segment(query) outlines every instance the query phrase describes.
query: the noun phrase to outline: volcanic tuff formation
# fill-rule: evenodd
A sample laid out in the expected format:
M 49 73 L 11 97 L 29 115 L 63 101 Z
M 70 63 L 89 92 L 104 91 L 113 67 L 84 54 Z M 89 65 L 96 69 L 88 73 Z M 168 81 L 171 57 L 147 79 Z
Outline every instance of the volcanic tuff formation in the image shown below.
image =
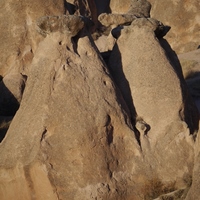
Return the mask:
M 158 20 L 150 17 L 151 4 L 146 0 L 106 1 L 89 0 L 85 1 L 45 1 L 37 0 L 33 2 L 27 1 L 1 0 L 0 5 L 2 22 L 0 36 L 2 42 L 1 51 L 0 74 L 2 78 L 0 85 L 1 140 L 0 147 L 0 192 L 1 200 L 8 200 L 12 199 L 21 200 L 55 200 L 59 199 L 70 200 L 94 199 L 115 200 L 141 200 L 171 198 L 182 199 L 197 199 L 199 194 L 198 186 L 199 160 L 200 146 L 198 132 L 199 124 L 199 114 L 189 94 L 178 57 L 164 38 L 170 28 Z

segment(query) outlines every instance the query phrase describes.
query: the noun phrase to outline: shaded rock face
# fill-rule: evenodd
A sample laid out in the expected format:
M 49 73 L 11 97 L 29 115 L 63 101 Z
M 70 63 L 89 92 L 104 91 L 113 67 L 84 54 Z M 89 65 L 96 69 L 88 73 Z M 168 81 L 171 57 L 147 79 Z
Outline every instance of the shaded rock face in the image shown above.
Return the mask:
M 129 94 L 124 94 L 124 99 L 128 101 L 129 108 L 134 107 L 138 108 L 138 113 L 142 118 L 146 115 L 151 115 L 147 118 L 151 119 L 155 123 L 155 128 L 158 129 L 156 124 L 158 123 L 159 116 L 166 115 L 162 117 L 165 119 L 165 126 L 171 122 L 172 122 L 180 117 L 179 111 L 182 110 L 182 99 L 185 99 L 181 86 L 181 81 L 177 74 L 182 72 L 175 71 L 169 60 L 166 57 L 164 49 L 160 45 L 159 41 L 156 39 L 153 31 L 154 27 L 150 20 L 142 18 L 133 21 L 130 27 L 122 29 L 121 34 L 111 54 L 109 65 L 115 80 L 121 90 L 122 94 L 128 92 L 125 88 L 125 82 L 130 89 Z M 155 106 L 151 106 L 148 111 L 145 105 L 153 101 Z M 166 111 L 175 106 L 170 113 L 170 114 Z M 144 51 L 147 58 L 143 57 Z M 157 63 L 153 63 L 155 59 Z M 181 70 L 180 65 L 178 70 Z M 151 78 L 155 76 L 155 79 Z M 169 106 L 168 108 L 164 106 Z
M 149 18 L 150 4 L 146 1 L 131 1 L 131 9 L 126 11 L 123 15 L 112 13 L 112 1 L 104 1 L 99 9 L 97 1 L 67 1 L 64 8 L 60 5 L 60 11 L 76 15 L 55 15 L 52 8 L 50 15 L 39 16 L 35 22 L 37 34 L 36 47 L 28 68 L 20 73 L 20 65 L 3 77 L 2 81 L 20 104 L 7 132 L 0 145 L 0 195 L 2 200 L 14 199 L 18 200 L 45 199 L 72 199 L 77 200 L 82 199 L 135 200 L 154 199 L 163 194 L 172 192 L 180 197 L 184 193 L 185 197 L 191 184 L 192 175 L 199 172 L 193 171 L 195 154 L 193 145 L 198 144 L 194 139 L 198 130 L 198 120 L 197 111 L 188 95 L 180 66 L 175 53 L 171 49 L 169 45 L 162 37 L 168 30 L 162 23 L 155 19 Z M 109 28 L 115 28 L 115 32 L 109 33 L 109 37 L 115 36 L 115 44 L 112 50 L 108 55 L 106 64 L 92 38 L 90 32 L 95 32 L 90 22 L 99 16 L 110 17 Z M 93 13 L 91 9 L 92 4 L 97 5 Z M 116 16 L 124 23 L 117 24 Z M 104 14 L 104 9 L 108 9 L 108 13 Z M 24 74 L 28 75 L 27 82 Z M 154 185 L 160 185 L 156 189 Z M 96 25 L 102 21 L 97 21 Z M 8 81 L 10 77 L 13 81 Z
M 128 14 L 136 15 L 138 17 L 150 17 L 151 4 L 148 1 L 144 0 L 132 0 L 130 6 L 129 11 L 128 9 Z
M 190 90 L 190 92 L 198 108 L 200 114 L 200 111 L 200 63 L 200 49 L 197 49 L 197 50 L 181 54 L 179 56 L 180 61 L 182 65 L 187 84 Z M 191 185 L 191 188 L 188 193 L 186 198 L 187 200 L 194 199 L 198 199 L 199 197 L 199 189 L 198 191 L 199 185 L 199 160 L 200 156 L 199 152 L 199 136 L 198 134 L 195 149 L 195 160 L 193 173 L 193 177 Z
M 166 38 L 172 46 L 174 50 L 178 53 L 182 53 L 190 51 L 197 49 L 199 45 L 200 29 L 200 16 L 199 12 L 200 8 L 200 4 L 198 0 L 193 1 L 193 0 L 182 1 L 180 0 L 176 1 L 170 0 L 149 0 L 149 1 L 152 5 L 151 16 L 157 19 L 162 21 L 165 24 L 171 26 L 171 30 L 170 32 L 166 37 Z
M 199 144 L 200 146 L 199 139 L 199 134 L 197 137 L 197 140 L 195 148 L 195 161 L 193 173 L 193 177 L 190 190 L 189 191 L 187 195 L 186 200 L 194 199 L 198 199 L 199 197 L 199 191 L 198 189 L 200 184 L 199 175 L 200 171 L 199 173 L 199 165 L 200 157 L 200 153 Z
M 182 100 L 188 98 L 183 89 L 187 86 L 181 86 L 183 80 L 177 75 L 179 73 L 166 57 L 166 50 L 162 48 L 159 41 L 155 38 L 154 29 L 151 23 L 148 19 L 144 19 L 140 18 L 132 22 L 131 26 L 122 29 L 121 34 L 115 45 L 110 57 L 109 66 L 111 73 L 123 96 L 131 112 L 132 120 L 140 134 L 138 136 L 138 140 L 144 153 L 146 161 L 156 168 L 157 173 L 161 173 L 162 180 L 174 176 L 174 169 L 178 166 L 177 170 L 182 168 L 185 162 L 186 157 L 182 161 L 178 158 L 184 158 L 184 155 L 176 154 L 171 152 L 178 152 L 182 145 L 189 150 L 186 152 L 190 152 L 187 156 L 188 161 L 192 163 L 193 161 L 193 149 L 192 138 L 190 138 L 187 126 L 192 128 L 191 133 L 198 129 L 198 113 L 192 107 L 191 99 L 187 99 L 187 103 Z M 183 173 L 181 176 L 187 171 L 192 171 L 192 166 L 188 167 L 186 171 L 180 170 L 179 173 Z M 187 121 L 187 116 L 192 117 L 192 120 Z M 170 161 L 170 166 L 165 165 Z M 191 106 L 191 108 L 187 108 L 187 104 Z M 183 110 L 187 112 L 185 116 Z M 194 111 L 196 115 L 192 116 Z M 168 155 L 165 154 L 167 150 Z M 154 160 L 153 162 L 148 159 Z M 184 119 L 186 123 L 182 121 Z M 186 138 L 183 140 L 180 138 Z M 146 57 L 143 56 L 145 53 Z
M 193 51 L 181 54 L 178 55 L 179 58 L 182 66 L 183 72 L 183 74 L 186 80 L 187 85 L 189 89 L 190 93 L 195 101 L 196 104 L 200 114 L 200 49 L 198 49 Z
M 21 102 L 23 91 L 24 91 L 26 78 L 23 75 L 19 74 L 13 74 L 11 73 L 4 77 L 2 81 L 0 83 L 0 94 L 1 92 L 0 101 L 0 115 L 3 116 L 14 116 L 19 107 L 20 102 Z

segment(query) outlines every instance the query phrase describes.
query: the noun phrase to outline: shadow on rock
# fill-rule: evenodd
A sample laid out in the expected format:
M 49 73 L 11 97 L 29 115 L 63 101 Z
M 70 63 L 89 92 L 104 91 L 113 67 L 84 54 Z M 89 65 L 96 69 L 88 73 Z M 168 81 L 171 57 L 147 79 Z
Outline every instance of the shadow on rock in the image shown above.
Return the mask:
M 15 117 L 14 116 L 19 108 L 23 93 L 25 86 L 26 77 L 20 74 L 9 74 L 3 78 L 1 76 L 0 89 L 0 142 L 2 141 L 5 136 L 13 117 Z
M 199 127 L 199 115 L 198 110 L 194 102 L 189 93 L 187 85 L 183 76 L 183 74 L 180 62 L 176 53 L 172 49 L 168 42 L 164 39 L 163 38 L 159 40 L 160 44 L 165 51 L 165 53 L 170 62 L 170 63 L 177 75 L 180 81 L 180 86 L 182 91 L 183 103 L 183 107 L 180 111 L 180 116 L 182 120 L 185 120 L 190 130 L 190 134 L 193 134 L 198 131 Z
M 19 103 L 15 97 L 5 85 L 2 81 L 0 84 L 0 115 L 3 116 L 14 116 L 19 107 Z
M 130 87 L 129 83 L 124 73 L 121 58 L 121 54 L 119 49 L 117 43 L 116 43 L 110 55 L 108 63 L 108 67 L 113 78 L 115 83 L 119 89 L 127 106 L 131 116 L 131 121 L 135 134 L 135 136 L 139 144 L 140 144 L 140 132 L 135 128 L 136 120 L 137 115 L 136 110 L 134 105 Z M 112 60 L 112 64 L 111 62 Z

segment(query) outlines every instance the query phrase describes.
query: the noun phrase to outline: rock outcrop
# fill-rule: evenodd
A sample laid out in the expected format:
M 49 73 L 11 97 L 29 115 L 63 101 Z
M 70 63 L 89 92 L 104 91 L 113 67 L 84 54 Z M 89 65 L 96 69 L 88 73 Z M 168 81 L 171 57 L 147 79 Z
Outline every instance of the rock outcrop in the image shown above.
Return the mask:
M 11 0 L 3 0 L 0 2 L 1 16 L 1 20 L 0 29 L 1 29 L 0 33 L 1 45 L 0 50 L 1 54 L 0 67 L 0 75 L 4 77 L 7 74 L 14 69 L 19 72 L 27 71 L 38 45 L 42 38 L 37 32 L 36 27 L 36 20 L 40 17 L 47 15 L 59 15 L 64 14 L 64 4 L 62 0 L 54 1 L 53 0 L 43 1 L 35 0 L 37 1 L 25 0 L 21 0 L 17 1 Z
M 130 7 L 132 0 L 123 0 L 125 1 L 117 0 L 110 0 L 110 7 L 109 5 L 111 12 L 111 13 L 115 13 L 122 14 L 127 13 L 130 8 Z
M 123 194 L 126 190 L 127 183 L 117 185 L 129 174 L 128 170 L 133 168 L 134 163 L 126 163 L 124 159 L 128 160 L 128 156 L 135 157 L 134 155 L 140 156 L 140 149 L 135 139 L 126 111 L 126 107 L 109 74 L 100 56 L 87 36 L 80 37 L 76 42 L 74 39 L 74 47 L 71 42 L 71 34 L 67 35 L 68 40 L 66 40 L 66 35 L 58 31 L 49 34 L 39 46 L 32 62 L 31 69 L 20 108 L 17 113 L 1 146 L 2 150 L 2 155 L 7 153 L 6 157 L 1 157 L 1 175 L 1 187 L 4 191 L 1 199 L 31 199 L 32 194 L 37 199 L 84 199 L 100 198 L 107 199 L 123 199 Z M 23 191 L 16 197 L 16 193 L 20 190 L 17 185 L 23 185 Z M 74 18 L 70 18 L 70 24 L 73 24 Z M 20 131 L 20 135 L 16 134 L 16 129 Z M 16 172 L 17 178 L 11 175 Z M 121 151 L 121 146 L 126 149 Z M 10 172 L 5 169 L 10 167 Z M 17 143 L 13 142 L 20 138 Z M 122 168 L 127 168 L 124 172 Z M 41 175 L 40 179 L 37 174 Z M 119 189 L 122 185 L 123 189 Z M 13 180 L 11 185 L 10 180 Z M 132 145 L 134 149 L 130 148 Z
M 166 37 L 166 38 L 169 42 L 174 50 L 178 53 L 182 53 L 191 51 L 197 49 L 200 44 L 199 37 L 200 39 L 200 15 L 199 11 L 200 9 L 200 5 L 199 0 L 191 0 L 183 1 L 179 0 L 175 1 L 171 0 L 149 0 L 149 1 L 152 5 L 151 16 L 161 21 L 165 24 L 171 26 L 171 30 L 170 32 Z
M 199 149 L 198 125 L 199 119 L 197 110 L 189 96 L 177 56 L 163 37 L 170 29 L 161 22 L 150 17 L 150 5 L 146 0 L 136 1 L 130 1 L 129 7 L 123 3 L 122 13 L 113 11 L 120 8 L 112 1 L 105 1 L 100 5 L 99 1 L 66 1 L 65 5 L 61 2 L 49 1 L 48 14 L 42 12 L 46 9 L 44 1 L 36 2 L 31 7 L 27 0 L 14 6 L 30 9 L 42 7 L 34 15 L 29 18 L 31 33 L 22 40 L 20 31 L 17 37 L 22 47 L 18 56 L 11 59 L 11 63 L 17 62 L 16 67 L 0 67 L 2 74 L 2 81 L 20 105 L 12 121 L 4 119 L 10 126 L 1 139 L 0 148 L 0 192 L 1 200 L 15 199 L 20 200 L 45 199 L 52 200 L 61 199 L 80 200 L 84 199 L 127 200 L 144 200 L 175 196 L 179 198 L 189 198 L 197 188 L 199 181 L 197 177 L 198 169 Z M 99 51 L 93 39 L 96 32 L 104 42 L 112 38 L 113 43 L 108 52 Z M 22 62 L 25 58 L 22 48 L 31 53 L 26 66 Z M 18 26 L 23 27 L 26 14 L 21 16 Z M 3 60 L 8 55 L 6 52 L 1 55 Z M 5 36 L 10 39 L 11 43 L 14 36 Z M 95 5 L 93 13 L 92 5 Z
M 192 127 L 191 133 L 198 130 L 198 113 L 194 114 L 194 108 L 187 108 L 186 104 L 192 106 L 191 100 L 187 96 L 184 91 L 186 86 L 181 78 L 176 74 L 180 74 L 181 68 L 177 69 L 166 55 L 166 49 L 162 48 L 154 33 L 155 27 L 148 19 L 140 18 L 133 21 L 132 25 L 121 30 L 121 34 L 115 45 L 110 57 L 109 63 L 109 67 L 116 83 L 120 90 L 131 112 L 132 122 L 136 124 L 136 127 L 140 133 L 137 139 L 141 143 L 141 147 L 147 161 L 158 174 L 162 171 L 161 176 L 163 180 L 174 177 L 176 179 L 184 176 L 188 172 L 192 173 L 192 167 L 189 163 L 193 163 L 193 145 L 192 138 L 189 136 L 190 132 L 187 126 Z M 188 162 L 186 172 L 182 167 L 186 169 L 184 164 L 186 158 Z M 184 146 L 184 151 L 180 154 L 179 149 Z M 173 172 L 179 170 L 179 175 Z M 165 164 L 170 162 L 170 167 Z M 187 151 L 187 157 L 183 157 Z M 187 116 L 193 118 L 188 120 Z M 179 152 L 177 155 L 173 152 Z M 184 103 L 182 99 L 186 99 Z M 168 150 L 168 155 L 165 154 Z
M 197 199 L 198 199 L 200 194 L 199 192 L 199 188 L 198 190 L 200 183 L 199 176 L 200 170 L 199 166 L 200 158 L 200 147 L 199 149 L 200 145 L 199 136 L 198 134 L 196 143 L 195 148 L 195 158 L 193 174 L 191 183 L 191 187 L 187 195 L 186 200 Z

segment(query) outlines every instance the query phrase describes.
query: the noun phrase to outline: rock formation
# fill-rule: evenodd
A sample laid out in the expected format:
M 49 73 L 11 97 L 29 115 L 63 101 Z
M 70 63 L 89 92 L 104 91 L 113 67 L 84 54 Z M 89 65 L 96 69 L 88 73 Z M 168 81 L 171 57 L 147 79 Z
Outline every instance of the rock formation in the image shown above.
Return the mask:
M 199 0 L 189 0 L 185 1 L 177 0 L 178 1 L 170 0 L 149 0 L 149 1 L 152 5 L 151 16 L 161 21 L 165 24 L 171 26 L 171 30 L 167 36 L 166 37 L 166 38 L 172 46 L 174 50 L 178 53 L 182 53 L 191 51 L 197 49 L 200 44 L 199 38 L 200 38 L 200 15 L 199 11 L 200 9 L 200 4 Z
M 64 14 L 64 8 L 62 0 L 56 1 L 49 0 L 45 2 L 43 1 L 35 1 L 33 2 L 29 0 L 24 1 L 20 0 L 17 2 L 13 0 L 6 1 L 2 0 L 0 4 L 1 12 L 1 19 L 2 19 L 0 36 L 1 40 L 1 52 L 0 71 L 0 75 L 4 76 L 9 71 L 14 69 L 18 70 L 22 68 L 27 68 L 27 66 L 31 61 L 37 47 L 37 45 L 41 40 L 41 36 L 37 33 L 35 23 L 37 18 L 47 15 L 57 15 Z
M 24 27 L 28 32 L 24 36 L 24 29 L 16 32 L 17 36 L 9 35 L 9 29 L 5 29 L 0 36 L 11 42 L 18 38 L 16 46 L 1 54 L 2 60 L 0 68 L 2 79 L 0 85 L 0 91 L 8 91 L 19 107 L 11 114 L 0 113 L 7 126 L 2 126 L 3 134 L 0 145 L 0 195 L 2 200 L 14 199 L 19 200 L 68 199 L 72 200 L 93 199 L 116 200 L 144 200 L 166 197 L 188 198 L 198 196 L 197 192 L 193 195 L 199 183 L 198 177 L 199 139 L 197 135 L 199 122 L 198 112 L 188 92 L 177 56 L 163 36 L 169 31 L 169 27 L 164 25 L 159 21 L 150 17 L 150 5 L 146 0 L 134 1 L 129 1 L 129 6 L 125 5 L 120 9 L 114 1 L 103 1 L 100 5 L 99 1 L 71 1 L 61 2 L 48 1 L 48 8 L 46 1 L 34 1 L 32 6 L 28 0 L 15 2 L 2 3 L 2 9 L 26 8 L 24 13 L 19 16 L 20 20 L 10 22 L 12 26 Z M 12 52 L 16 52 L 17 47 L 19 52 L 13 57 L 9 57 Z M 2 92 L 0 98 L 5 96 L 9 97 L 6 92 Z M 105 44 L 108 40 L 112 43 L 109 47 Z M 102 49 L 97 45 L 103 42 Z M 5 118 L 14 116 L 13 120 Z M 0 111 L 3 106 L 0 100 Z M 23 25 L 27 20 L 29 25 Z M 15 105 L 12 101 L 7 103 Z M 27 11 L 32 11 L 28 16 Z

